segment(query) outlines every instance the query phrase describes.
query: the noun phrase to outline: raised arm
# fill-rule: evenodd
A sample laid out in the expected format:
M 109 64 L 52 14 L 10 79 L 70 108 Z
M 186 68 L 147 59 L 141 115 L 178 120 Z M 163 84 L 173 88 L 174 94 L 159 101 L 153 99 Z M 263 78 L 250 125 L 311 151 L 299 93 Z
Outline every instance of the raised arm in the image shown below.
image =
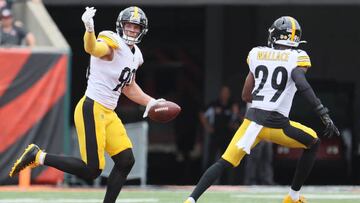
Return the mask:
M 97 41 L 95 36 L 94 27 L 94 23 L 93 18 L 97 9 L 86 7 L 86 11 L 83 13 L 82 18 L 83 23 L 84 21 L 85 28 L 86 30 L 83 38 L 84 42 L 84 48 L 86 52 L 96 57 L 100 58 L 108 55 L 112 53 L 112 50 L 110 46 L 104 41 Z
M 84 35 L 84 48 L 87 53 L 100 58 L 105 56 L 111 54 L 112 50 L 104 41 L 97 41 L 95 36 L 94 32 L 90 32 L 86 31 Z

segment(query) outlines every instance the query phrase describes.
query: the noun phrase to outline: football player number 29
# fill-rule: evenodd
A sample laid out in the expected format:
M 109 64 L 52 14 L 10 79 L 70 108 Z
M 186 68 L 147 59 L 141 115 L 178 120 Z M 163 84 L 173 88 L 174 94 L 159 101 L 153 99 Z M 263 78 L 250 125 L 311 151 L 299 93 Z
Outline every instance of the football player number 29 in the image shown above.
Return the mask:
M 272 98 L 271 98 L 270 102 L 276 102 L 281 95 L 284 90 L 285 89 L 288 78 L 288 74 L 286 69 L 283 66 L 279 66 L 275 68 L 273 73 L 270 77 L 271 77 L 271 84 L 272 88 L 276 91 Z M 263 89 L 264 85 L 268 79 L 269 78 L 269 72 L 267 67 L 263 65 L 260 65 L 255 68 L 255 78 L 259 78 L 260 74 L 261 71 L 262 75 L 261 81 L 259 85 L 252 95 L 253 96 L 253 100 L 258 101 L 262 101 L 264 100 L 264 96 L 260 94 L 262 89 Z M 279 74 L 281 74 L 280 80 L 278 82 Z
M 132 78 L 136 71 L 136 69 L 133 69 L 131 72 L 131 69 L 127 67 L 125 67 L 121 73 L 118 79 L 120 83 L 112 90 L 114 91 L 118 91 L 119 87 L 120 88 L 122 89 L 123 87 L 131 82 Z

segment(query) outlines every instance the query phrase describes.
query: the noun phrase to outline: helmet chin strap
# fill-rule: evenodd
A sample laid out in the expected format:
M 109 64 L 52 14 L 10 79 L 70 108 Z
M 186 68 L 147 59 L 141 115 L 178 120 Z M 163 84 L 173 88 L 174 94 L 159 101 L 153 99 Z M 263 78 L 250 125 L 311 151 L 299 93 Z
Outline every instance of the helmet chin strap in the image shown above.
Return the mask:
M 122 32 L 122 35 L 121 35 L 118 33 L 121 38 L 125 40 L 126 44 L 131 45 L 133 45 L 139 43 L 141 40 L 141 36 L 144 35 L 144 30 L 143 30 L 139 33 L 137 37 L 133 37 L 126 35 L 124 29 Z
M 125 44 L 132 45 L 136 44 L 137 39 L 132 37 L 128 36 L 124 33 L 122 37 L 125 41 L 127 43 Z
M 132 47 L 132 45 L 140 43 L 143 36 L 146 34 L 147 30 L 147 29 L 142 28 L 142 29 L 138 35 L 136 36 L 138 37 L 132 37 L 125 34 L 125 31 L 121 25 L 121 29 L 117 29 L 117 34 L 125 41 L 127 45 L 131 45 Z

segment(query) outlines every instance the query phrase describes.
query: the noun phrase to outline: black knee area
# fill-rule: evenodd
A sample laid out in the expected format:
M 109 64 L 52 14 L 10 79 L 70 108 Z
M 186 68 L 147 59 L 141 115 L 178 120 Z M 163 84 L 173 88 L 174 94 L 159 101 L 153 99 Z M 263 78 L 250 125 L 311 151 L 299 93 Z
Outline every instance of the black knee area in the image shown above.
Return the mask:
M 220 158 L 217 162 L 217 164 L 220 164 L 222 168 L 227 169 L 229 169 L 233 167 L 233 165 L 229 162 L 225 160 L 222 158 Z
M 122 172 L 127 175 L 131 170 L 133 166 L 135 163 L 135 159 L 133 154 L 132 149 L 127 149 L 113 156 L 112 157 L 113 160 L 115 164 L 114 168 L 115 167 Z
M 311 149 L 317 151 L 319 147 L 321 142 L 319 138 L 315 138 L 312 143 L 308 146 L 308 149 Z
M 82 178 L 87 179 L 95 179 L 100 176 L 100 175 L 102 171 L 101 169 L 90 167 L 87 166 L 86 173 L 82 174 L 81 175 Z

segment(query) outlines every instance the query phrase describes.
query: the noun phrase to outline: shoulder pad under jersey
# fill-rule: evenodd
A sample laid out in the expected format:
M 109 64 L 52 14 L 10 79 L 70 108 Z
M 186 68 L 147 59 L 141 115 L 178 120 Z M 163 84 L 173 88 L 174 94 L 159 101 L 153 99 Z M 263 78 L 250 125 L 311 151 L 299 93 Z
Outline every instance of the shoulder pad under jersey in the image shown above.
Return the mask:
M 256 46 L 258 47 L 254 47 L 249 51 L 246 61 L 249 66 L 250 64 L 250 58 L 253 53 L 259 49 L 265 48 L 261 46 Z
M 120 44 L 119 39 L 120 41 L 118 34 L 111 31 L 103 31 L 99 33 L 98 38 L 99 39 L 101 39 L 107 44 L 111 47 L 115 49 L 119 48 L 120 46 Z
M 296 62 L 298 67 L 311 67 L 311 63 L 310 58 L 306 52 L 302 50 L 299 49 L 295 51 L 297 51 L 297 60 Z

